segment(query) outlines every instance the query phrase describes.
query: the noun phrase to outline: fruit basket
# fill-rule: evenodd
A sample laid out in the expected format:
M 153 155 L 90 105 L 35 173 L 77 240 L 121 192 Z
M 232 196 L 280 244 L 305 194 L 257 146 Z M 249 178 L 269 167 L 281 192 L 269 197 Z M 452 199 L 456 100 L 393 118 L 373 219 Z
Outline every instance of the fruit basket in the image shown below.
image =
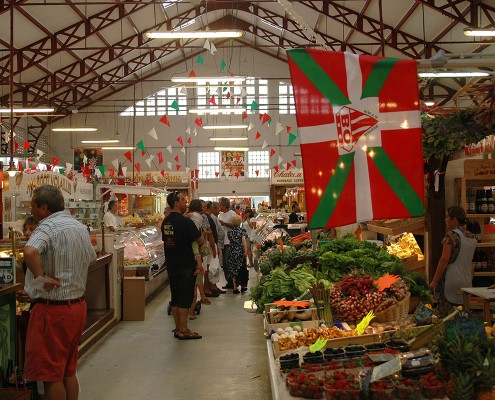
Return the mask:
M 446 387 L 443 381 L 438 378 L 434 372 L 431 372 L 421 377 L 420 380 L 422 384 L 422 395 L 427 399 L 431 399 L 442 398 L 446 396 Z
M 303 379 L 302 377 L 288 380 L 287 382 L 288 390 L 291 396 L 304 398 L 309 399 L 323 399 L 323 385 L 321 380 L 313 376 L 308 376 Z
M 394 392 L 397 399 L 404 400 L 422 399 L 421 392 L 421 385 L 419 381 L 410 379 L 402 379 L 394 382 Z
M 383 380 L 372 382 L 371 387 L 371 400 L 392 400 L 394 397 L 394 388 L 393 384 L 389 381 Z
M 382 323 L 393 321 L 402 321 L 407 317 L 409 310 L 410 297 L 410 293 L 408 293 L 405 298 L 400 301 L 396 301 L 395 304 L 380 312 L 375 315 L 374 321 Z

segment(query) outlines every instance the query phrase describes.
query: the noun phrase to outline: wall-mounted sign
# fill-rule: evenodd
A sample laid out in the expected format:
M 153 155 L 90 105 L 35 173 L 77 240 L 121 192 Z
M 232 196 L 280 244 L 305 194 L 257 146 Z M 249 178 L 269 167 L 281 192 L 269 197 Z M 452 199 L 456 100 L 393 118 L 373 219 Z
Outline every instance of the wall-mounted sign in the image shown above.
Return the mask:
M 64 198 L 74 198 L 75 182 L 57 172 L 49 171 L 38 171 L 40 172 L 28 173 L 25 172 L 17 173 L 15 177 L 10 179 L 10 183 L 3 192 L 10 195 L 15 194 L 20 196 L 24 200 L 30 200 L 33 192 L 37 187 L 48 184 L 57 187 L 62 191 Z
M 273 172 L 270 181 L 270 185 L 279 185 L 283 186 L 294 185 L 304 185 L 303 170 L 301 169 L 295 169 L 293 170 L 280 170 L 277 172 Z

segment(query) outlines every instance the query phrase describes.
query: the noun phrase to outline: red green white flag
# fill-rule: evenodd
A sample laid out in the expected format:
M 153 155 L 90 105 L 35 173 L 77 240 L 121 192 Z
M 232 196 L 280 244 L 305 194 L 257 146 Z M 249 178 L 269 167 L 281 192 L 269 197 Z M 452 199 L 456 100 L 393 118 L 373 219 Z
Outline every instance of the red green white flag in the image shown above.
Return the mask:
M 391 218 L 404 218 L 424 215 L 424 191 L 420 109 L 418 90 L 416 62 L 412 60 L 405 60 L 310 49 L 288 50 L 288 59 L 294 93 L 306 192 L 306 205 L 310 229 L 341 226 L 357 222 Z

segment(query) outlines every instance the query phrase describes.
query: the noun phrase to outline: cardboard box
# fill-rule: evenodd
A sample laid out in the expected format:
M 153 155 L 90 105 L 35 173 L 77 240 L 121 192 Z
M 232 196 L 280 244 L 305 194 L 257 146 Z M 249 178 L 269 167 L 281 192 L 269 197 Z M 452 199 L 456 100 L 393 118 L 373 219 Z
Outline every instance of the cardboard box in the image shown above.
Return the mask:
M 279 328 L 285 329 L 287 327 L 301 326 L 303 329 L 315 329 L 319 328 L 320 323 L 318 319 L 309 321 L 292 322 L 273 324 L 268 324 L 266 318 L 264 321 L 264 329 L 265 337 L 269 338 L 272 331 L 275 331 Z
M 123 320 L 130 321 L 141 321 L 145 320 L 145 277 L 124 277 L 123 286 Z

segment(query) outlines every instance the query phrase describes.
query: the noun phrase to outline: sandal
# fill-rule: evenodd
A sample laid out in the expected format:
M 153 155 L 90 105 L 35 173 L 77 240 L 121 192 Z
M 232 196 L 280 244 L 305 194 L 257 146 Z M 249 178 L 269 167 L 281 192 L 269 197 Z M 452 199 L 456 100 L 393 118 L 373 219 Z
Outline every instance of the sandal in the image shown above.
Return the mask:
M 179 340 L 188 340 L 201 339 L 202 337 L 199 333 L 191 331 L 192 330 L 187 329 L 185 332 L 181 333 L 179 331 Z
M 179 338 L 179 333 L 178 329 L 175 329 L 171 331 L 174 333 L 174 338 Z
M 189 318 L 189 320 L 195 320 L 197 317 L 193 315 L 190 315 Z

